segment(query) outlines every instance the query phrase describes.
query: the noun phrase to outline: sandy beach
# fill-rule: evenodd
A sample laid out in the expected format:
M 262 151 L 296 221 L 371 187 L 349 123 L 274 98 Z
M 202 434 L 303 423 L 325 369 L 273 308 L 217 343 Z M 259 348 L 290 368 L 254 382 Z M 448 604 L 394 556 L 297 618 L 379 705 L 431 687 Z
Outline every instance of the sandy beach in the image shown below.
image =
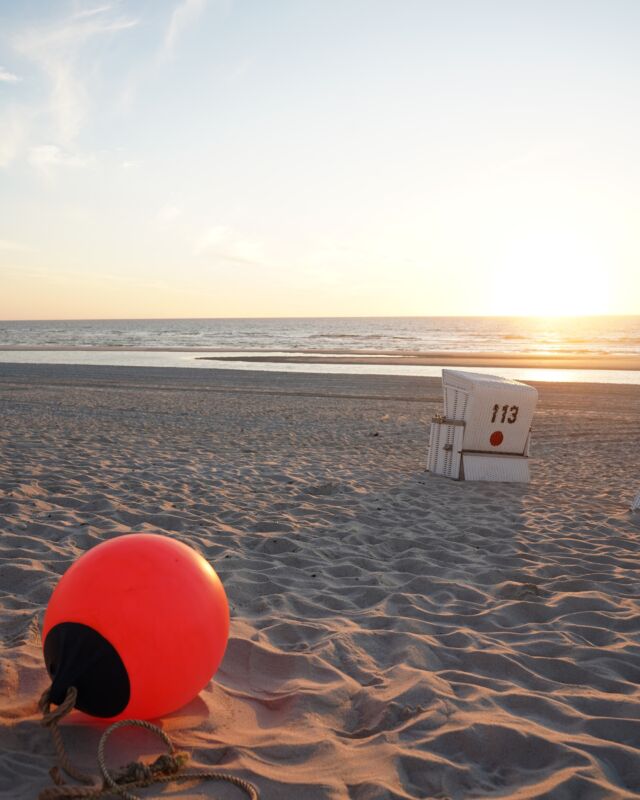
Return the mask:
M 255 782 L 264 800 L 373 800 L 496 798 L 515 800 L 629 798 L 640 796 L 640 514 L 628 510 L 640 486 L 640 390 L 638 386 L 539 383 L 529 485 L 454 482 L 425 472 L 430 417 L 443 408 L 440 381 L 428 378 L 289 374 L 245 371 L 1 364 L 0 369 L 0 686 L 0 799 L 30 800 L 49 784 L 54 755 L 49 733 L 39 725 L 38 698 L 48 684 L 38 631 L 55 582 L 80 555 L 103 540 L 129 532 L 157 532 L 178 538 L 204 554 L 222 579 L 231 607 L 231 637 L 221 668 L 212 683 L 190 705 L 161 722 L 176 744 L 192 753 L 192 766 L 221 769 Z M 104 727 L 75 712 L 61 727 L 69 752 L 81 768 L 94 773 L 97 744 Z M 160 751 L 154 738 L 145 732 L 125 731 L 109 753 L 114 765 Z M 235 787 L 203 783 L 175 789 L 175 797 L 232 799 L 243 797 Z

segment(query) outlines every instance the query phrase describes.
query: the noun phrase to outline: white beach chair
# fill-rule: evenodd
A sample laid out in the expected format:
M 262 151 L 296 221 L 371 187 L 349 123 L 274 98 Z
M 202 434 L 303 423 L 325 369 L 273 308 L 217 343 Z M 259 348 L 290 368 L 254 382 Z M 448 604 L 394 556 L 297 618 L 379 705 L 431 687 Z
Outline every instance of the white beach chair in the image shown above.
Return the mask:
M 631 510 L 634 511 L 640 511 L 640 493 L 638 493 L 632 502 L 631 506 Z
M 455 370 L 443 369 L 444 415 L 434 417 L 431 426 L 427 470 L 437 474 L 460 480 L 503 481 L 528 482 L 530 477 L 528 461 L 532 420 L 538 396 L 536 389 L 523 383 L 495 376 Z

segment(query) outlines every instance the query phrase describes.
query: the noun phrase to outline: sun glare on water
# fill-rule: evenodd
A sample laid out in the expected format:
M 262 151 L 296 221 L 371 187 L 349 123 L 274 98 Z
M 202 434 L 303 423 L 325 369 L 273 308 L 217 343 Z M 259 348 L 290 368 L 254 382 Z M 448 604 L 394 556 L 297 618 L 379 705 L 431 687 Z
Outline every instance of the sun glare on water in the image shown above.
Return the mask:
M 494 276 L 490 301 L 494 313 L 518 316 L 572 316 L 605 314 L 610 313 L 610 286 L 606 266 L 598 248 L 589 242 L 565 235 L 533 236 L 510 242 L 499 259 Z

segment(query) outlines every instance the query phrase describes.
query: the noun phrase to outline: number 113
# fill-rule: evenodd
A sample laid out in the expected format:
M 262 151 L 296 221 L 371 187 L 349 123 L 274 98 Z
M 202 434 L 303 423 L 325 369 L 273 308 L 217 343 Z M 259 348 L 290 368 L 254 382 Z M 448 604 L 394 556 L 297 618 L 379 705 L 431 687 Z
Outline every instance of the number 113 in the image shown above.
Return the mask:
M 503 423 L 506 422 L 511 424 L 515 422 L 517 418 L 519 407 L 515 405 L 512 406 L 504 405 L 500 408 L 498 404 L 493 405 L 493 413 L 491 419 L 492 424 L 496 422 L 500 411 L 502 411 L 499 422 Z M 509 416 L 507 417 L 508 412 Z

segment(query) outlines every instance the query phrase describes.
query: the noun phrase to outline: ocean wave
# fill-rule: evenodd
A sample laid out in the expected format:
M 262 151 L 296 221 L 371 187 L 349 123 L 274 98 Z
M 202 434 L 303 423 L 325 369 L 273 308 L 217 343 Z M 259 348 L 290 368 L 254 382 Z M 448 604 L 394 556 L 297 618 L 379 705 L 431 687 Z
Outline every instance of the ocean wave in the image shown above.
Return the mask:
M 321 334 L 309 334 L 304 338 L 311 339 L 343 339 L 366 340 L 411 341 L 417 341 L 418 337 L 408 336 L 398 336 L 400 335 L 391 336 L 384 334 L 357 334 L 337 333 L 327 334 L 323 333 Z
M 377 334 L 357 334 L 335 333 L 331 334 L 310 334 L 305 337 L 308 339 L 322 339 L 326 338 L 333 339 L 380 339 L 385 337 Z
M 465 353 L 538 352 L 560 355 L 638 355 L 640 351 L 640 317 L 618 318 L 594 322 L 531 322 L 525 319 L 451 318 L 428 318 L 277 319 L 42 321 L 2 321 L 0 325 L 0 347 L 77 347 L 150 348 L 187 349 L 196 346 L 203 348 L 254 349 L 269 351 L 298 351 L 313 347 L 322 350 L 351 349 L 364 352 L 422 353 L 432 351 Z

